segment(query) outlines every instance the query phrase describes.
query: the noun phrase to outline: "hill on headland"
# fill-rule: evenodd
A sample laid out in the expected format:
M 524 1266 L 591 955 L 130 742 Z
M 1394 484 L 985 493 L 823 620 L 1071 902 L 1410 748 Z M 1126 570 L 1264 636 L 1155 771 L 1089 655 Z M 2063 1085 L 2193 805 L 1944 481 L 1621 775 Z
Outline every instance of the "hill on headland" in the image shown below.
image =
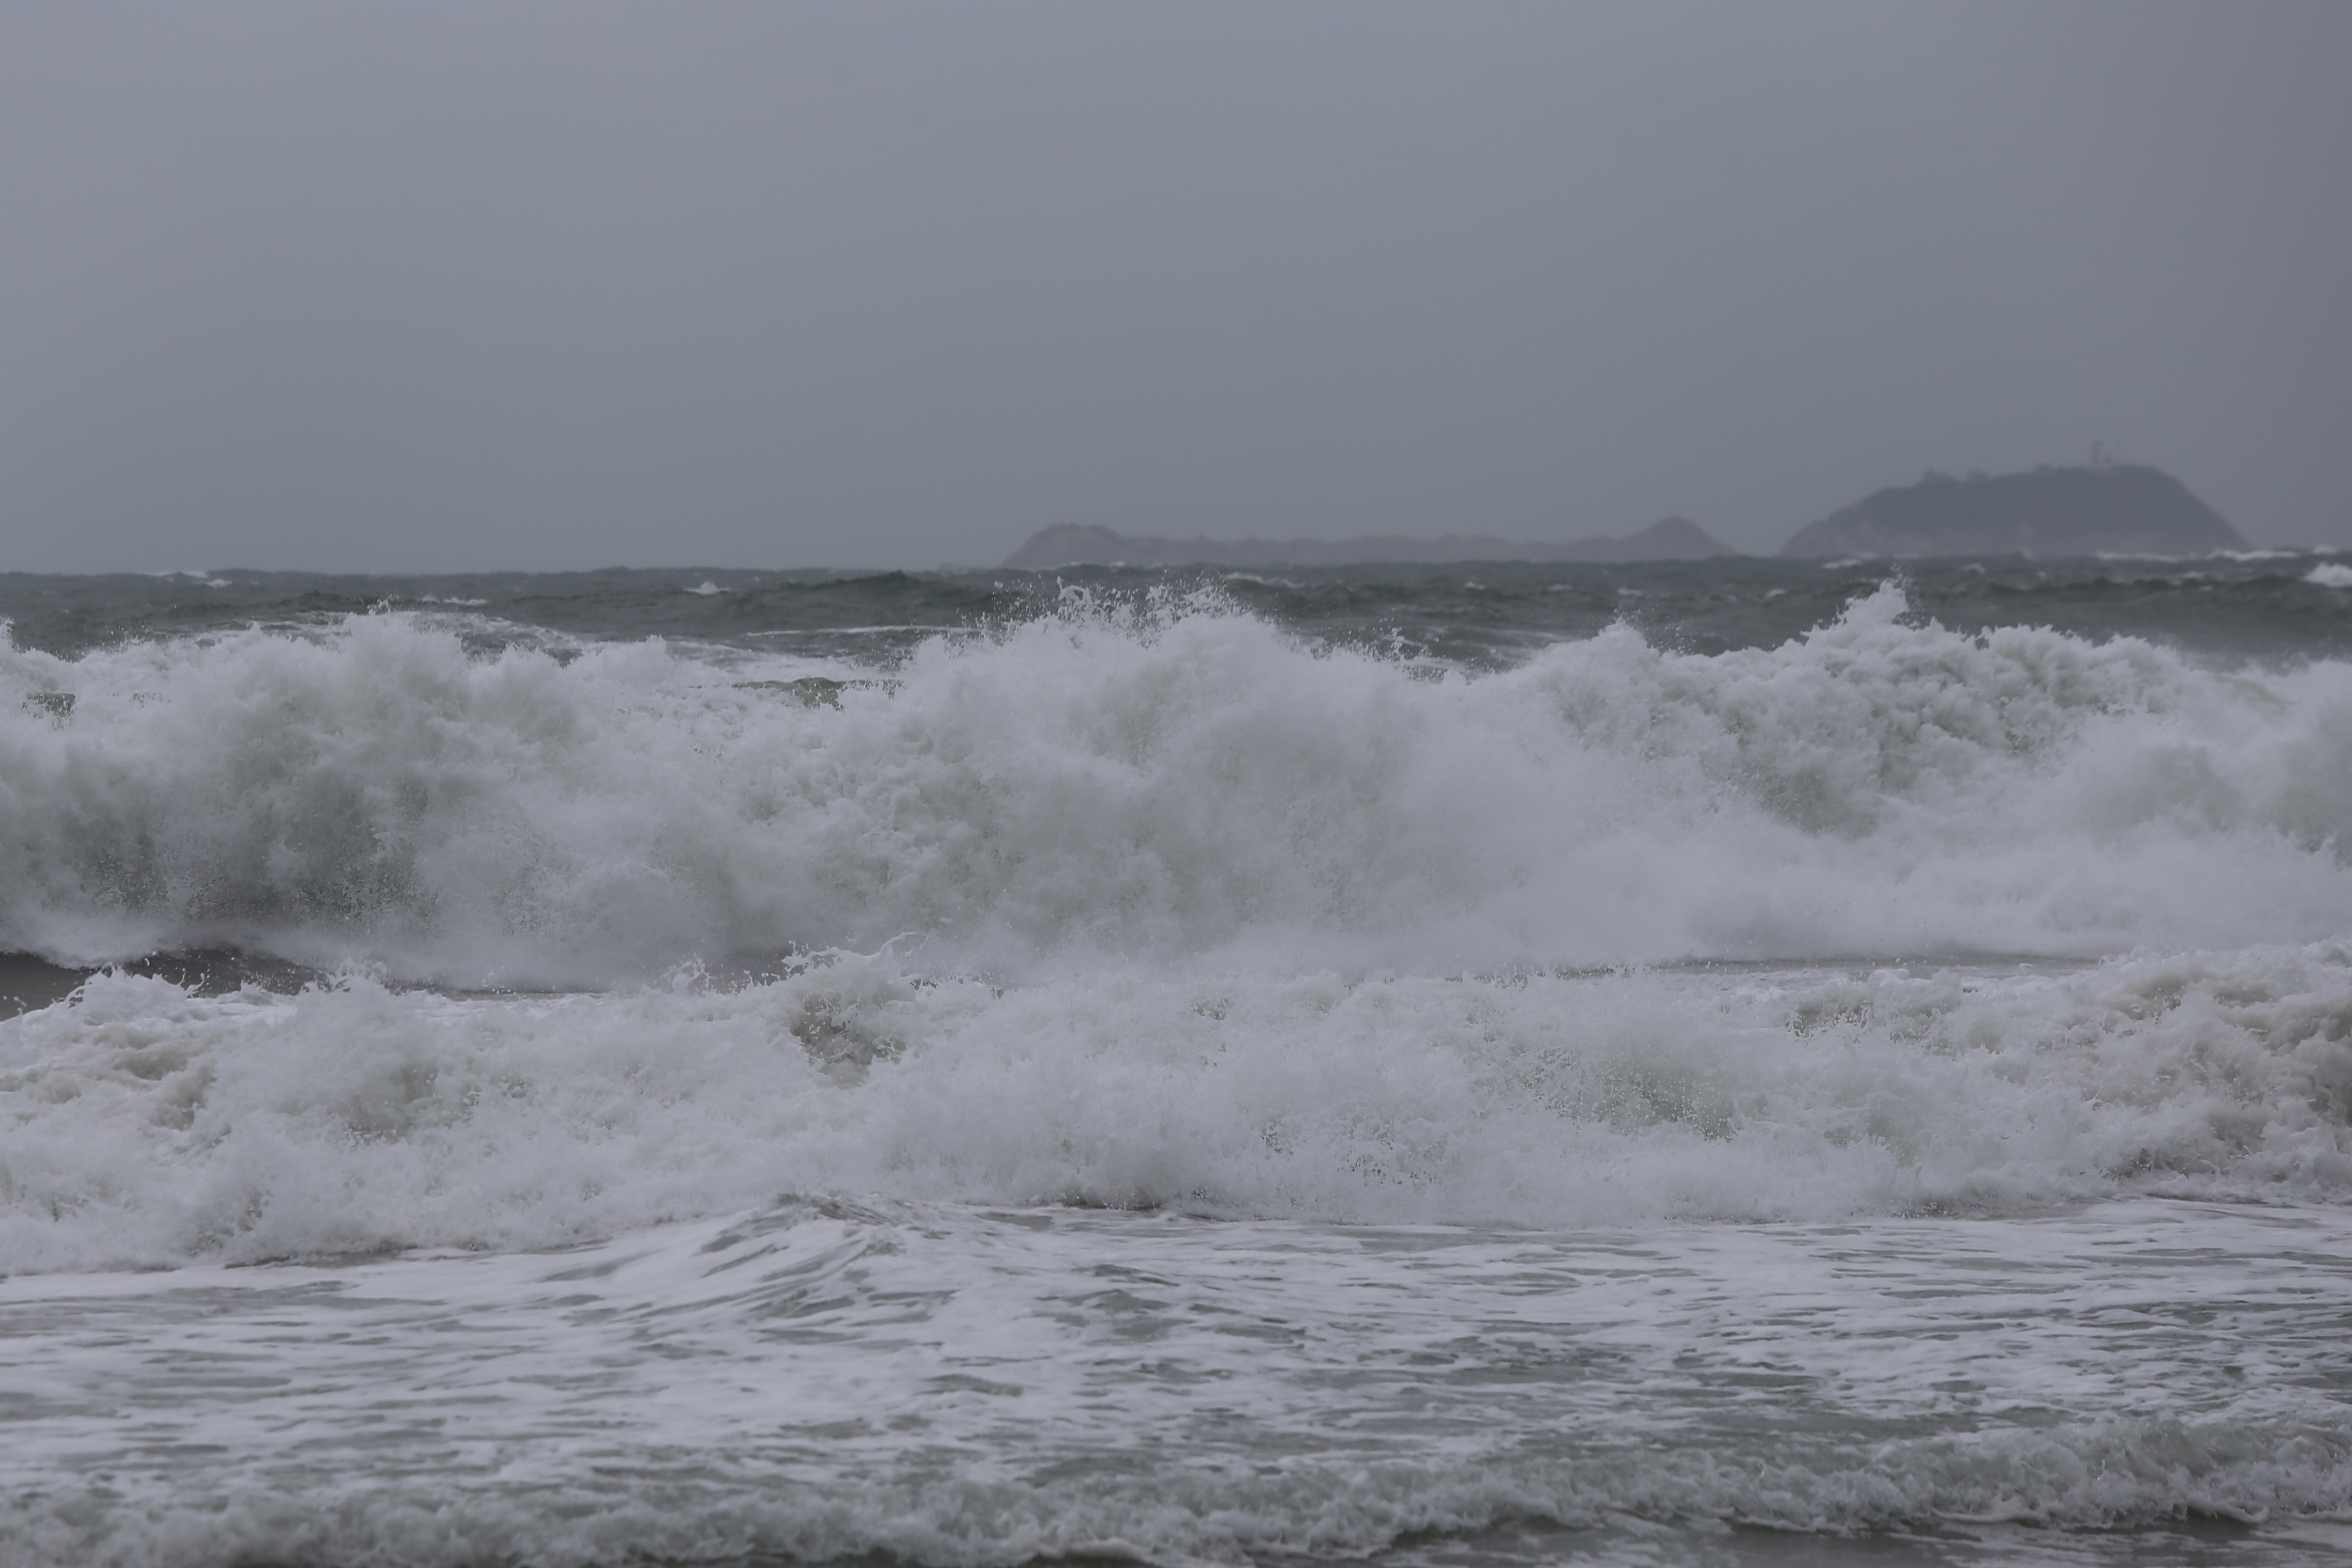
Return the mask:
M 1006 569 L 1040 569 L 1076 565 L 1169 566 L 1199 564 L 1255 567 L 1385 563 L 1439 563 L 1477 561 L 1553 562 L 1611 562 L 1693 560 L 1737 553 L 1686 519 L 1668 518 L 1622 538 L 1601 536 L 1563 542 L 1515 542 L 1487 535 L 1445 535 L 1433 538 L 1386 535 L 1337 541 L 1188 538 L 1124 535 L 1098 524 L 1058 523 L 1036 531 L 1003 563 Z
M 2144 464 L 2090 467 L 2047 467 L 2004 476 L 1972 475 L 1959 479 L 1931 473 L 1916 485 L 1883 489 L 1799 531 L 1780 552 L 1783 557 L 1918 557 L 2022 553 L 2049 557 L 2105 553 L 2187 555 L 2248 547 L 2237 531 L 2176 479 Z

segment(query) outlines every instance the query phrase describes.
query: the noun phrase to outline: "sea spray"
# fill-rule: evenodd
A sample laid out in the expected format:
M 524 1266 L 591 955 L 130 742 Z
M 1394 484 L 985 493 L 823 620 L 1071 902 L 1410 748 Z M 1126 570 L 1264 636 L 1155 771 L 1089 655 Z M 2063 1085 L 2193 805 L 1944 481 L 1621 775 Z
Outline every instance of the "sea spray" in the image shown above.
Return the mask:
M 1441 972 L 1675 961 L 1985 952 L 2092 956 L 2123 948 L 2315 940 L 2352 927 L 2352 875 L 2339 848 L 2352 809 L 2352 665 L 2225 672 L 2146 643 L 2008 627 L 1973 636 L 1912 622 L 1892 585 L 1813 632 L 1775 647 L 1684 655 L 1621 628 L 1475 678 L 1317 644 L 1213 601 L 1138 614 L 1077 603 L 984 637 L 933 637 L 879 679 L 847 679 L 817 703 L 751 666 L 654 642 L 475 654 L 457 631 L 404 615 L 354 616 L 303 637 L 257 631 L 0 659 L 0 944 L 77 963 L 173 949 L 232 946 L 320 964 L 374 963 L 393 978 L 470 985 L 591 985 L 646 980 L 683 962 L 898 943 L 936 971 L 1024 974 L 1244 952 L 1278 963 Z M 70 689 L 68 721 L 32 700 Z
M 1916 565 L 1903 587 L 1807 563 L 1317 575 L 1210 588 L 1099 572 L 1076 584 L 711 573 L 335 582 L 240 574 L 173 583 L 0 579 L 0 605 L 32 616 L 0 664 L 0 973 L 27 1010 L 0 1022 L 0 1556 L 11 1566 L 864 1561 L 974 1568 L 1060 1556 L 1509 1567 L 1563 1559 L 1697 1566 L 1764 1556 L 2270 1564 L 2351 1550 L 2352 923 L 2345 843 L 2352 703 L 2343 593 L 2294 561 Z

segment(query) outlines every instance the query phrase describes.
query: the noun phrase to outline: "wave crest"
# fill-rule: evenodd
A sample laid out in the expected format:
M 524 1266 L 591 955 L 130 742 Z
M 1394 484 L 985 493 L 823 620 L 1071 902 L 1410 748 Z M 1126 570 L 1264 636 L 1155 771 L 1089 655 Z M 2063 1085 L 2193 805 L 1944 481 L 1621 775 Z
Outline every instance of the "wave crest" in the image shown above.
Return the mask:
M 653 642 L 477 656 L 457 628 L 397 615 L 356 616 L 311 637 L 262 632 L 126 645 L 67 660 L 16 650 L 0 661 L 0 944 L 71 963 L 224 944 L 452 984 L 594 984 L 656 974 L 687 959 L 834 948 L 919 947 L 935 968 L 1032 973 L 1111 954 L 1165 961 L 1243 951 L 1281 963 L 1445 968 L 1974 951 L 2092 955 L 2127 948 L 2310 940 L 2352 927 L 2352 666 L 2229 675 L 2146 643 L 2011 627 L 1974 637 L 1908 623 L 1893 585 L 1784 646 L 1702 657 L 1654 647 L 1625 627 L 1477 679 L 1297 641 L 1269 624 L 1206 601 L 1124 612 L 1083 601 L 983 637 L 933 637 L 880 681 L 835 668 L 815 701 L 805 672 Z

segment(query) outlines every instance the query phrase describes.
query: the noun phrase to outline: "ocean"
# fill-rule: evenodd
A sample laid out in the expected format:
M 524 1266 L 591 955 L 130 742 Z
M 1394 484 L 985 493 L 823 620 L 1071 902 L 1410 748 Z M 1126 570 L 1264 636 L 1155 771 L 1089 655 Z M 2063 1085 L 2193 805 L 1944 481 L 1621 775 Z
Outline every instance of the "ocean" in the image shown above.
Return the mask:
M 620 572 L 413 576 L 0 577 L 0 1563 L 10 1568 L 425 1568 L 1089 1563 L 1428 1565 L 2352 1563 L 2352 557 L 2264 552 L 2200 559 L 899 573 Z

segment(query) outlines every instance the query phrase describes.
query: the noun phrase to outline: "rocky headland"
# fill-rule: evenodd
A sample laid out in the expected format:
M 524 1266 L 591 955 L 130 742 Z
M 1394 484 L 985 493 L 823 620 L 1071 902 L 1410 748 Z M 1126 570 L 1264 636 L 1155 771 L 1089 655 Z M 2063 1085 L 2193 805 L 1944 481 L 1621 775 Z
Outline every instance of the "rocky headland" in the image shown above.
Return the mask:
M 1797 531 L 1780 552 L 1783 557 L 1915 557 L 2023 554 L 2051 557 L 2101 554 L 2192 555 L 2248 547 L 2236 530 L 2179 480 L 2150 466 L 2043 467 L 2023 473 L 1958 478 L 1931 473 L 1916 485 L 1885 489 Z

